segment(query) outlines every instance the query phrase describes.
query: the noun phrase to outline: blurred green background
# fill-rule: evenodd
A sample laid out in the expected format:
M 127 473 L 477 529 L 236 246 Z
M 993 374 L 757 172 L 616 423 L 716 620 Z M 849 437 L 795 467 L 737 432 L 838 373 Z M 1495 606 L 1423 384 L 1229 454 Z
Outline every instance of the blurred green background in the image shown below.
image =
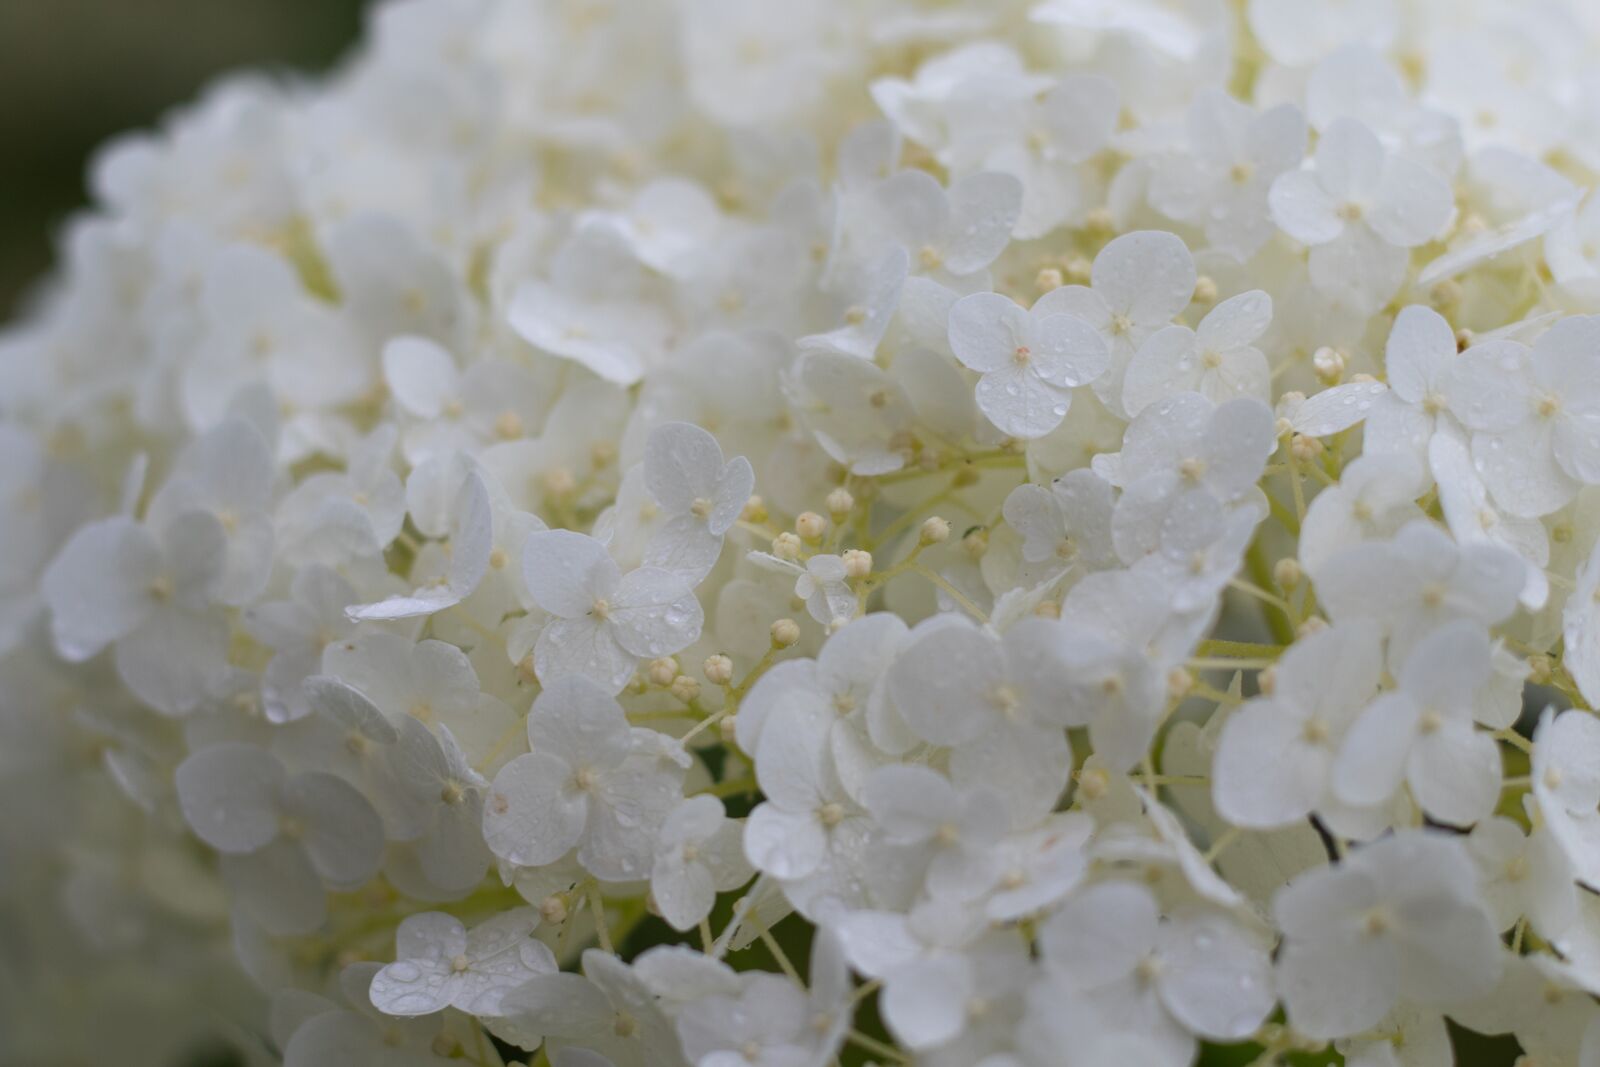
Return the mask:
M 243 66 L 313 71 L 326 68 L 358 37 L 365 0 L 0 0 L 0 275 L 0 321 L 10 318 L 26 288 L 41 276 L 54 258 L 53 238 L 63 219 L 85 203 L 84 168 L 95 147 L 118 131 L 154 124 L 168 107 L 193 97 L 216 74 Z

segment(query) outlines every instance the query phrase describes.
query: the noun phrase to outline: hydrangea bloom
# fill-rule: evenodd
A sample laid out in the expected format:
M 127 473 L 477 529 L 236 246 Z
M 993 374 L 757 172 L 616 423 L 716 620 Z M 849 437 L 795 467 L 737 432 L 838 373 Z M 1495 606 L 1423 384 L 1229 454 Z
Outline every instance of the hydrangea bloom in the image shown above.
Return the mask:
M 0 340 L 0 983 L 0 1062 L 99 1062 L 114 1031 L 120 1062 L 156 1067 L 204 1037 L 292 1067 L 532 1063 L 553 1067 L 1071 1067 L 1306 1062 L 1444 1067 L 1475 1033 L 1513 1041 L 1530 1064 L 1600 1063 L 1600 379 L 1600 18 L 1578 1 L 1247 0 L 555 2 L 387 0 L 352 58 L 322 82 L 229 79 L 156 132 L 117 140 L 93 165 L 94 207 L 66 230 L 61 271 Z

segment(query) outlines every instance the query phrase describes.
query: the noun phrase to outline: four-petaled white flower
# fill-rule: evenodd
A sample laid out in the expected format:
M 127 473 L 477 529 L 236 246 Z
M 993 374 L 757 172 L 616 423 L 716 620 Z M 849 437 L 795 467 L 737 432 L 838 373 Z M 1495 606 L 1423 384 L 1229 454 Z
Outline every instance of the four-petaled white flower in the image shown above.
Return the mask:
M 1277 983 L 1291 1025 L 1309 1036 L 1324 1037 L 1357 1033 L 1375 1025 L 1402 998 L 1418 1004 L 1445 1006 L 1485 995 L 1494 988 L 1502 967 L 1502 951 L 1492 920 L 1477 898 L 1477 872 L 1460 839 L 1428 831 L 1403 830 L 1360 849 L 1339 865 L 1317 868 L 1300 875 L 1274 897 L 1273 915 L 1285 938 L 1277 962 Z
M 532 598 L 552 617 L 541 632 L 533 653 L 535 670 L 546 683 L 574 674 L 589 678 L 612 692 L 622 689 L 642 658 L 675 654 L 698 638 L 705 617 L 690 584 L 681 574 L 658 567 L 643 566 L 624 575 L 601 543 L 590 537 L 564 529 L 532 533 L 526 540 L 523 555 L 524 578 Z
M 682 770 L 629 727 L 624 712 L 606 690 L 584 676 L 568 675 L 548 682 L 527 717 L 529 751 L 508 762 L 495 776 L 483 805 L 484 835 L 490 849 L 508 862 L 525 866 L 549 865 L 577 846 L 579 862 L 595 876 L 609 880 L 630 880 L 647 876 L 652 844 L 682 779 Z
M 981 375 L 977 385 L 977 404 L 994 425 L 1010 436 L 1027 439 L 1041 437 L 1055 428 L 1067 414 L 1071 401 L 1071 388 L 1089 383 L 1104 373 L 1110 362 L 1105 344 L 1090 325 L 1076 316 L 1025 310 L 1006 297 L 992 293 L 976 293 L 959 300 L 950 310 L 949 344 L 961 363 Z
M 1403 280 L 1408 249 L 1423 244 L 1443 232 L 1455 212 L 1450 185 L 1426 165 L 1386 149 L 1375 133 L 1357 119 L 1340 117 L 1324 129 L 1308 168 L 1289 171 L 1275 179 L 1269 196 L 1273 217 L 1288 236 L 1310 247 L 1310 276 L 1317 288 L 1362 310 L 1374 310 L 1390 297 Z
M 436 911 L 409 915 L 396 929 L 396 959 L 373 976 L 369 994 L 372 1004 L 387 1014 L 401 1016 L 426 1015 L 451 1007 L 477 1015 L 496 1016 L 505 993 L 539 974 L 552 974 L 560 969 L 550 949 L 533 935 L 541 920 L 537 909 L 524 907 L 502 912 L 468 930 L 457 917 Z
M 742 850 L 742 823 L 726 818 L 722 803 L 716 798 L 704 795 L 688 798 L 671 811 L 661 825 L 650 881 L 652 896 L 663 918 L 678 931 L 691 929 L 710 913 L 717 893 L 735 889 L 749 881 L 753 873 Z
M 715 438 L 701 428 L 685 423 L 667 423 L 655 429 L 647 439 L 643 479 L 650 496 L 664 513 L 661 525 L 652 537 L 643 556 L 646 565 L 684 573 L 694 583 L 701 579 L 715 563 L 725 534 L 731 528 L 754 489 L 754 473 L 748 460 L 741 456 L 724 463 L 722 451 Z
M 361 793 L 339 777 L 318 771 L 292 775 L 270 753 L 249 744 L 231 742 L 200 749 L 176 768 L 178 803 L 197 836 L 222 854 L 222 875 L 240 897 L 240 904 L 268 930 L 283 935 L 310 933 L 324 921 L 326 910 L 324 886 L 351 891 L 376 874 L 382 857 L 383 831 L 381 819 Z
M 1264 401 L 1268 400 L 1270 372 L 1266 357 L 1254 345 L 1271 324 L 1272 298 L 1257 289 L 1223 301 L 1204 317 L 1195 331 L 1185 326 L 1167 326 L 1145 340 L 1128 364 L 1123 385 L 1123 408 L 1133 416 L 1156 400 L 1184 392 L 1197 392 L 1217 404 L 1242 396 Z

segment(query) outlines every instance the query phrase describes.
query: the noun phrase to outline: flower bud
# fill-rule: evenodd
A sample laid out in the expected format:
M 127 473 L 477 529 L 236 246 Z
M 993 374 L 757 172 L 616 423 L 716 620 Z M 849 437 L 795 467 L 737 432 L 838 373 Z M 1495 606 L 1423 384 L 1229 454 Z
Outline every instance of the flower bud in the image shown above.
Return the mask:
M 730 657 L 721 653 L 707 657 L 703 665 L 703 673 L 708 682 L 717 685 L 726 685 L 732 682 L 734 666 Z
M 1323 452 L 1323 445 L 1319 439 L 1303 434 L 1296 433 L 1291 439 L 1290 446 L 1291 453 L 1298 462 L 1310 462 Z
M 771 624 L 770 631 L 771 644 L 778 649 L 790 648 L 800 640 L 800 627 L 794 619 L 782 618 Z
M 938 516 L 931 516 L 922 523 L 919 533 L 919 544 L 930 545 L 941 543 L 947 540 L 952 532 L 948 521 Z
M 827 528 L 827 520 L 817 513 L 806 511 L 797 516 L 795 523 L 795 531 L 802 541 L 815 543 L 821 539 Z
M 564 467 L 555 467 L 545 471 L 542 476 L 543 488 L 548 495 L 556 497 L 566 496 L 575 491 L 577 482 L 571 471 Z
M 1290 557 L 1286 557 L 1277 561 L 1273 569 L 1273 578 L 1277 585 L 1284 590 L 1291 590 L 1297 587 L 1303 578 L 1303 569 L 1297 559 Z
M 670 686 L 679 673 L 678 663 L 671 657 L 660 657 L 650 661 L 647 667 L 647 677 L 650 683 L 659 687 L 665 687 Z
M 1035 288 L 1041 293 L 1046 293 L 1055 290 L 1065 284 L 1065 280 L 1062 271 L 1054 267 L 1046 267 L 1039 271 L 1035 279 Z
M 847 577 L 855 579 L 865 578 L 872 572 L 873 560 L 869 552 L 858 549 L 852 549 L 844 552 L 842 558 L 845 568 Z
M 1210 276 L 1200 275 L 1197 279 L 1194 294 L 1194 300 L 1203 303 L 1211 303 L 1217 300 L 1219 293 L 1217 283 Z
M 567 904 L 563 896 L 559 894 L 551 894 L 543 899 L 537 906 L 542 919 L 546 924 L 556 925 L 565 921 L 568 916 L 568 909 Z
M 759 496 L 753 495 L 746 502 L 741 512 L 740 518 L 747 522 L 759 524 L 767 521 L 769 515 L 763 499 Z
M 698 699 L 701 691 L 700 682 L 688 675 L 680 675 L 671 681 L 670 690 L 673 696 L 684 704 L 689 704 Z
M 853 510 L 855 503 L 853 495 L 843 487 L 838 487 L 830 491 L 826 499 L 826 505 L 830 514 L 836 523 Z
M 1446 279 L 1434 285 L 1429 291 L 1429 302 L 1437 310 L 1444 310 L 1452 308 L 1460 304 L 1464 294 L 1464 290 L 1460 283 L 1454 279 Z
M 774 538 L 771 544 L 771 551 L 773 555 L 782 560 L 793 562 L 799 558 L 802 547 L 800 539 L 795 533 L 785 531 Z
M 1330 386 L 1339 383 L 1346 368 L 1346 360 L 1343 354 L 1330 346 L 1324 346 L 1317 349 L 1312 357 L 1312 366 L 1317 378 L 1322 384 Z

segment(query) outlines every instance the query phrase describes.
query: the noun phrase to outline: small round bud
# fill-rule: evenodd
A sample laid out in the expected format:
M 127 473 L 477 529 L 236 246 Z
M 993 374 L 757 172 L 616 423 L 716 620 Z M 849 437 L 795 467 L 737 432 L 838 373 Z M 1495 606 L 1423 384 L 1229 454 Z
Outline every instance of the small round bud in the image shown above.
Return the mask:
M 1469 329 L 1463 327 L 1456 331 L 1455 335 L 1457 348 L 1458 353 L 1464 351 L 1472 345 L 1475 339 L 1474 333 Z
M 1194 300 L 1203 303 L 1211 303 L 1217 300 L 1219 292 L 1217 284 L 1210 276 L 1200 275 L 1197 279 L 1194 294 Z
M 1110 784 L 1109 774 L 1102 768 L 1095 767 L 1083 770 L 1079 776 L 1079 790 L 1084 798 L 1091 801 L 1104 797 L 1109 790 Z
M 568 495 L 575 491 L 577 482 L 571 471 L 564 467 L 556 467 L 545 471 L 541 478 L 544 490 L 551 496 L 560 497 Z
M 940 516 L 931 516 L 922 523 L 919 533 L 919 543 L 926 545 L 938 544 L 947 540 L 951 533 L 951 527 L 949 522 Z
M 1302 434 L 1295 434 L 1291 439 L 1290 446 L 1291 452 L 1295 459 L 1302 462 L 1310 462 L 1323 452 L 1323 445 L 1319 439 Z
M 774 538 L 771 544 L 771 550 L 773 555 L 782 560 L 793 562 L 799 558 L 802 547 L 800 538 L 794 533 L 785 531 Z
M 703 673 L 708 682 L 717 685 L 726 685 L 732 682 L 734 666 L 731 658 L 724 654 L 714 654 L 705 660 L 703 666 Z
M 717 727 L 720 738 L 724 744 L 735 744 L 737 736 L 737 715 L 730 715 L 720 720 Z
M 1187 696 L 1196 683 L 1196 678 L 1190 671 L 1181 667 L 1175 667 L 1167 674 L 1167 692 L 1169 700 L 1179 700 Z
M 1282 438 L 1293 434 L 1293 425 L 1289 418 L 1284 417 L 1280 417 L 1275 420 L 1274 433 L 1276 438 Z
M 661 657 L 652 660 L 648 663 L 646 674 L 650 683 L 660 687 L 670 686 L 679 673 L 678 663 L 671 657 Z
M 564 922 L 568 916 L 568 908 L 565 898 L 559 894 L 551 894 L 543 899 L 537 907 L 544 922 L 554 925 Z
M 1351 382 L 1360 383 L 1367 383 L 1376 382 L 1377 380 L 1372 374 L 1365 372 L 1360 372 L 1351 376 Z
M 1545 685 L 1550 683 L 1554 674 L 1554 665 L 1549 655 L 1537 654 L 1528 656 L 1526 661 L 1529 669 L 1528 680 L 1534 684 Z
M 673 696 L 684 704 L 689 704 L 698 699 L 701 691 L 700 682 L 688 675 L 679 675 L 670 683 L 670 690 Z
M 988 546 L 988 530 L 981 528 L 977 528 L 968 532 L 962 539 L 962 548 L 973 561 L 979 560 L 986 554 Z
M 1317 378 L 1322 384 L 1331 386 L 1339 382 L 1346 368 L 1346 360 L 1344 355 L 1336 349 L 1328 346 L 1317 348 L 1312 357 L 1312 365 Z
M 804 542 L 815 542 L 821 539 L 827 528 L 827 520 L 817 513 L 808 511 L 800 514 L 795 521 L 795 531 Z
M 741 519 L 753 523 L 761 523 L 766 521 L 769 516 L 764 500 L 759 496 L 753 495 L 746 502 L 741 512 Z
M 854 497 L 849 491 L 842 487 L 838 487 L 830 491 L 826 499 L 826 505 L 831 516 L 837 521 L 851 512 L 855 505 Z
M 1460 283 L 1454 279 L 1445 279 L 1432 287 L 1429 293 L 1429 301 L 1435 309 L 1441 310 L 1454 307 L 1460 303 L 1464 294 L 1464 290 Z
M 1088 284 L 1092 278 L 1092 262 L 1087 257 L 1079 255 L 1066 262 L 1066 276 L 1068 280 L 1076 284 Z
M 844 552 L 842 558 L 845 568 L 847 577 L 856 579 L 865 578 L 872 572 L 873 560 L 869 552 L 858 549 L 852 549 Z
M 834 617 L 827 625 L 827 630 L 830 636 L 848 625 L 851 620 L 848 616 L 839 615 Z
M 1276 665 L 1265 668 L 1259 672 L 1257 678 L 1257 684 L 1260 692 L 1264 695 L 1271 695 L 1275 687 L 1276 675 Z
M 1273 578 L 1277 585 L 1284 590 L 1291 590 L 1297 587 L 1303 579 L 1304 574 L 1303 569 L 1297 559 L 1290 557 L 1286 557 L 1277 561 L 1273 569 Z
M 493 427 L 495 435 L 500 439 L 505 441 L 516 440 L 524 435 L 524 424 L 518 413 L 509 409 L 500 413 L 495 420 Z
M 1039 271 L 1035 279 L 1035 288 L 1042 293 L 1053 291 L 1066 283 L 1061 269 L 1053 267 L 1046 267 Z
M 791 647 L 799 641 L 801 633 L 799 625 L 794 619 L 782 618 L 774 622 L 770 628 L 770 636 L 773 646 L 780 649 Z

